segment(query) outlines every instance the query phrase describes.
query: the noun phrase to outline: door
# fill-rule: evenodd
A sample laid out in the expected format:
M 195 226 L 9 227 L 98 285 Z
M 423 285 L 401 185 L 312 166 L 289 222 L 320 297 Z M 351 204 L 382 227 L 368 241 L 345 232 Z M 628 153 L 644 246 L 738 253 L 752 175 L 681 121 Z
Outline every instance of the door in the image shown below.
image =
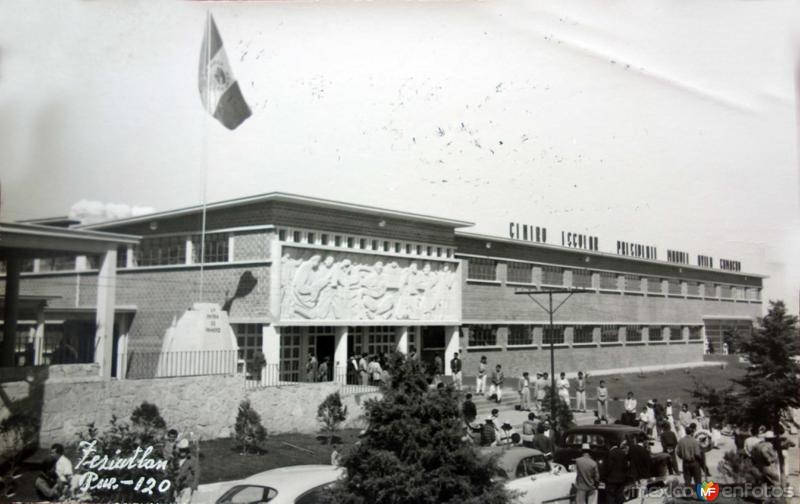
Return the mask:
M 445 360 L 445 331 L 443 326 L 423 326 L 421 329 L 421 346 L 420 357 L 424 367 L 428 372 L 433 373 L 435 357 L 438 355 L 442 361 L 442 372 L 446 369 L 447 363 Z
M 319 381 L 332 381 L 334 364 L 335 342 L 335 336 L 325 336 L 316 336 L 316 340 L 315 344 L 316 354 L 315 354 L 320 366 L 326 357 L 328 359 L 327 368 L 327 376 Z

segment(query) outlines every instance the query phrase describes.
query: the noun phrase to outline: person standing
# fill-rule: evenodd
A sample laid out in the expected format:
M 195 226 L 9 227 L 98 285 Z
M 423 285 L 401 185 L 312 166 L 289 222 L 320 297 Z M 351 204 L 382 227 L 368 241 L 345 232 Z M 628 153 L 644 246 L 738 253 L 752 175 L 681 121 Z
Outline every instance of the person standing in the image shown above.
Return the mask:
M 646 434 L 653 439 L 657 439 L 656 416 L 655 405 L 654 401 L 651 400 L 646 403 L 647 424 L 646 427 Z
M 520 409 L 524 411 L 530 411 L 531 407 L 530 402 L 530 383 L 529 374 L 526 370 L 523 374 L 519 381 L 520 405 Z
M 522 423 L 522 433 L 521 437 L 523 446 L 533 448 L 533 441 L 537 431 L 538 423 L 536 419 L 535 413 L 530 412 L 527 419 Z
M 751 435 L 745 439 L 744 444 L 744 450 L 747 456 L 752 458 L 752 453 L 754 448 L 761 442 L 761 438 L 758 436 L 759 430 L 756 426 L 752 426 L 750 431 Z
M 309 352 L 308 356 L 306 370 L 306 378 L 308 382 L 313 382 L 317 381 L 318 373 L 318 362 L 316 356 Z
M 459 353 L 455 352 L 453 355 L 453 359 L 450 362 L 450 366 L 453 379 L 454 388 L 458 391 L 462 390 L 462 363 L 459 357 Z
M 570 396 L 569 392 L 570 384 L 564 372 L 561 372 L 559 379 L 556 384 L 560 400 L 566 404 L 569 409 L 570 407 Z
M 482 356 L 479 363 L 478 368 L 478 372 L 476 376 L 476 395 L 485 395 L 487 378 L 488 369 L 487 360 L 487 356 Z
M 612 446 L 608 453 L 605 471 L 605 481 L 607 504 L 623 504 L 625 499 L 624 494 L 624 489 L 629 473 L 629 461 L 627 451 L 627 442 L 624 440 L 619 442 L 613 437 L 611 442 Z
M 554 452 L 554 444 L 552 439 L 546 434 L 547 428 L 544 423 L 540 423 L 537 427 L 537 432 L 532 442 L 533 448 L 542 452 L 546 457 Z
M 686 433 L 680 440 L 677 445 L 676 450 L 677 455 L 683 462 L 682 470 L 685 484 L 689 485 L 693 488 L 702 482 L 702 462 L 703 454 L 702 449 L 698 441 L 693 437 L 694 431 L 694 425 L 689 425 L 686 429 Z
M 365 386 L 369 384 L 369 375 L 367 357 L 367 353 L 362 353 L 361 359 L 360 359 L 358 364 L 359 366 L 359 371 L 362 385 Z
M 672 403 L 672 399 L 667 399 L 665 408 L 664 413 L 666 421 L 669 426 L 671 431 L 675 432 L 676 428 Z
M 472 400 L 472 395 L 467 392 L 464 402 L 462 406 L 462 412 L 464 419 L 468 424 L 472 424 L 477 416 L 477 411 L 476 406 Z
M 683 403 L 681 409 L 679 413 L 679 423 L 680 431 L 678 434 L 681 438 L 686 435 L 687 428 L 693 423 L 693 418 L 691 412 L 687 403 Z
M 317 381 L 320 382 L 328 381 L 329 357 L 325 356 L 322 362 L 318 368 L 318 377 Z
M 192 456 L 188 439 L 185 438 L 180 440 L 177 446 L 178 450 L 178 455 L 175 460 L 175 468 L 176 472 L 175 485 L 174 489 L 177 496 L 176 502 L 183 504 L 191 502 L 191 497 L 198 488 L 199 478 L 199 468 L 196 458 Z
M 434 381 L 437 382 L 441 381 L 441 377 L 444 371 L 442 358 L 440 355 L 436 354 L 434 358 Z
M 535 388 L 536 400 L 536 407 L 539 412 L 541 412 L 543 403 L 545 399 L 547 386 L 542 373 L 537 373 L 536 376 Z
M 368 369 L 372 385 L 380 385 L 382 380 L 383 375 L 383 371 L 379 362 L 377 355 L 371 357 Z
M 768 430 L 762 434 L 761 442 L 753 448 L 751 458 L 754 466 L 759 470 L 762 480 L 762 484 L 768 487 L 775 487 L 781 484 L 781 477 L 777 452 L 773 443 L 776 437 L 772 430 Z
M 359 380 L 359 368 L 358 359 L 355 354 L 349 359 L 348 370 L 348 383 L 357 384 Z
M 644 445 L 647 439 L 646 434 L 642 434 L 635 438 L 629 439 L 629 452 L 628 454 L 631 476 L 638 489 L 639 498 L 640 502 L 643 502 L 647 492 L 647 485 L 651 472 L 651 456 L 649 451 Z
M 490 398 L 494 396 L 496 403 L 500 404 L 502 397 L 502 389 L 504 380 L 504 376 L 502 370 L 502 366 L 498 364 L 493 372 L 491 377 Z
M 581 371 L 579 371 L 577 376 L 576 387 L 576 410 L 582 412 L 586 412 L 587 407 L 586 404 L 586 382 L 584 378 L 584 373 Z
M 678 467 L 676 455 L 676 449 L 678 442 L 677 436 L 673 431 L 668 422 L 665 422 L 662 428 L 662 432 L 660 438 L 663 452 L 666 453 L 670 456 L 668 468 L 670 475 L 675 474 L 681 475 L 681 471 Z
M 639 425 L 637 417 L 637 402 L 632 391 L 629 391 L 623 405 L 625 410 L 623 419 L 621 423 L 632 426 L 637 426 Z
M 597 504 L 598 488 L 600 482 L 599 467 L 597 463 L 592 458 L 590 452 L 590 445 L 584 442 L 581 447 L 582 455 L 575 460 L 576 472 L 576 479 L 575 483 L 576 493 L 576 504 Z
M 605 385 L 604 380 L 600 380 L 599 385 L 596 390 L 597 398 L 597 406 L 598 416 L 601 421 L 608 421 L 608 391 Z

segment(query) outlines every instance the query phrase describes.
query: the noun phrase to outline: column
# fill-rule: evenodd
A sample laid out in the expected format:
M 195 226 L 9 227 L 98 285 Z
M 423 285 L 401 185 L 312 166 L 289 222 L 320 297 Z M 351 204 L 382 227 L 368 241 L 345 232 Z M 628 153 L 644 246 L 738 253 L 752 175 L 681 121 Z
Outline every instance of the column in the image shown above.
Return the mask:
M 444 361 L 445 375 L 448 376 L 452 375 L 450 368 L 449 363 L 452 358 L 454 353 L 460 351 L 459 330 L 459 326 L 445 326 L 444 330 L 445 332 L 445 352 Z
M 101 255 L 102 259 L 97 282 L 96 326 L 95 343 L 95 362 L 100 365 L 100 376 L 104 378 L 111 378 L 113 351 L 113 332 L 115 309 L 116 277 L 116 245 Z
M 15 257 L 8 257 L 6 263 L 6 278 L 4 308 L 4 321 L 2 346 L 0 348 L 0 367 L 14 367 L 15 363 L 15 341 L 17 329 L 17 324 L 19 289 L 20 259 Z
M 395 328 L 396 333 L 397 351 L 407 355 L 409 351 L 409 330 L 408 326 L 400 326 Z
M 127 375 L 126 365 L 128 353 L 127 349 L 128 345 L 128 337 L 130 322 L 130 316 L 126 315 L 122 315 L 118 322 L 118 329 L 117 352 L 115 356 L 116 362 L 116 378 L 120 380 L 125 379 Z
M 37 366 L 43 364 L 43 347 L 45 332 L 45 318 L 44 313 L 45 303 L 38 303 L 36 310 L 36 323 L 34 339 L 34 360 L 33 365 Z
M 262 384 L 270 385 L 274 385 L 279 382 L 280 374 L 280 333 L 278 328 L 272 325 L 262 325 L 262 352 L 264 355 L 266 364 L 262 372 Z M 301 365 L 302 363 L 302 355 L 301 357 Z
M 335 336 L 334 367 L 334 381 L 342 384 L 346 384 L 348 359 L 347 351 L 348 345 L 348 326 L 339 326 L 335 328 Z

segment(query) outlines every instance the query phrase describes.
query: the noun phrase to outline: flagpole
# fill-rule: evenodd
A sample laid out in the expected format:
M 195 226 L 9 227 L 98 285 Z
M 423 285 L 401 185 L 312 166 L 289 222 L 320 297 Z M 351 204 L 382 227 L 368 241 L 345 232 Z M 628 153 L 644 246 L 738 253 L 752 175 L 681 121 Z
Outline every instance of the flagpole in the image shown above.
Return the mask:
M 207 180 L 209 160 L 208 162 L 209 153 L 208 144 L 209 140 L 208 127 L 208 114 L 206 112 L 204 122 L 204 143 L 203 148 L 204 160 L 202 182 L 202 215 L 200 257 L 200 273 L 199 302 L 203 302 L 204 298 L 204 275 L 205 253 L 205 245 L 207 198 Z M 208 63 L 211 59 L 210 51 L 211 19 L 210 11 L 207 10 L 206 32 L 205 36 L 206 46 L 206 56 L 204 65 L 206 76 L 205 82 L 206 92 L 205 98 L 206 104 L 206 111 L 209 111 L 210 85 L 210 72 L 208 67 Z

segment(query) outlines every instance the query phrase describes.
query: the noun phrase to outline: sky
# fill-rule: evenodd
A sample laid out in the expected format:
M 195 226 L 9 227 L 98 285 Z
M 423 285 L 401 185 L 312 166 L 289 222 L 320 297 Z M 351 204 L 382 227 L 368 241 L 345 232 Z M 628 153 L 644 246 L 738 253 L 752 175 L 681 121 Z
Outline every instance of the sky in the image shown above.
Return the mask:
M 4 0 L 0 5 L 0 214 L 2 221 L 67 214 L 74 202 L 88 200 L 164 210 L 201 203 L 205 186 L 207 201 L 281 191 L 472 221 L 474 232 L 507 237 L 509 221 L 547 226 L 550 242 L 560 243 L 561 230 L 598 235 L 600 250 L 614 253 L 617 239 L 657 246 L 662 259 L 668 248 L 715 257 L 741 261 L 743 271 L 766 275 L 764 298 L 785 300 L 794 314 L 800 303 L 800 189 L 795 71 L 800 51 L 799 15 L 795 1 L 645 0 L 598 2 L 531 0 L 441 1 L 197 2 Z M 207 10 L 214 14 L 231 66 L 254 115 L 230 132 L 205 113 L 198 93 L 198 60 Z

